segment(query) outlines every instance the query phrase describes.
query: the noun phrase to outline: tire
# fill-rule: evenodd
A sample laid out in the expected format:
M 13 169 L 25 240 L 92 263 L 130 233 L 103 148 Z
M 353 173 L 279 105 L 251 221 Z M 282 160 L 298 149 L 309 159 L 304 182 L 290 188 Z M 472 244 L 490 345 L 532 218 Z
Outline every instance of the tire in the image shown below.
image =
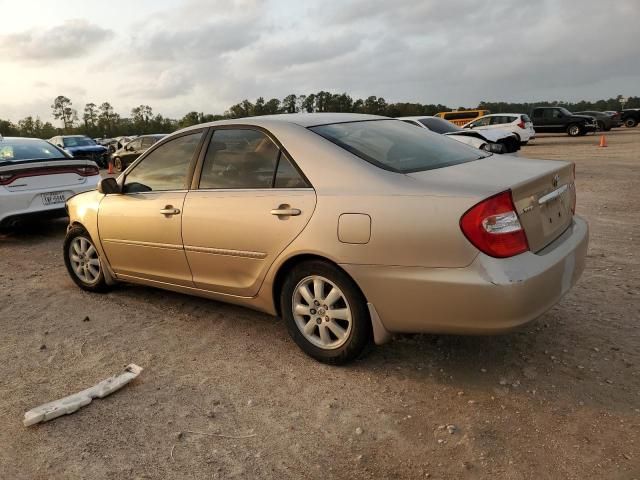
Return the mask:
M 330 263 L 319 260 L 312 260 L 296 264 L 286 276 L 280 294 L 280 304 L 282 315 L 290 335 L 296 344 L 308 355 L 321 362 L 334 365 L 345 364 L 357 358 L 371 342 L 372 336 L 371 322 L 365 298 L 351 278 L 344 272 Z M 325 300 L 333 303 L 324 304 Z
M 638 121 L 634 118 L 628 118 L 624 121 L 624 125 L 628 128 L 633 128 L 637 126 L 638 125 Z
M 79 226 L 75 226 L 70 229 L 65 237 L 63 251 L 65 265 L 69 274 L 74 282 L 82 289 L 91 292 L 103 293 L 110 290 L 106 282 L 102 265 L 101 264 L 98 252 L 91 237 L 85 229 Z
M 114 171 L 120 173 L 124 170 L 123 165 L 123 163 L 120 157 L 116 157 L 113 159 L 114 167 Z
M 574 137 L 578 136 L 583 134 L 583 129 L 577 124 L 572 124 L 567 127 L 566 131 L 569 136 Z

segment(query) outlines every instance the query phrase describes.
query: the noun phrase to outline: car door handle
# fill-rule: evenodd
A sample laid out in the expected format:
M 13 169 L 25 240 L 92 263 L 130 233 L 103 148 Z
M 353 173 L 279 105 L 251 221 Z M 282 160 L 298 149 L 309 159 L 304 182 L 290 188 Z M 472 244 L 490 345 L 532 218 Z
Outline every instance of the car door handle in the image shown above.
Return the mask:
M 277 216 L 297 216 L 301 214 L 301 210 L 294 208 L 277 208 L 279 209 L 274 209 L 270 211 L 271 214 Z
M 167 216 L 175 215 L 180 213 L 180 209 L 172 207 L 171 205 L 167 205 L 166 207 L 162 209 L 161 208 L 160 213 Z

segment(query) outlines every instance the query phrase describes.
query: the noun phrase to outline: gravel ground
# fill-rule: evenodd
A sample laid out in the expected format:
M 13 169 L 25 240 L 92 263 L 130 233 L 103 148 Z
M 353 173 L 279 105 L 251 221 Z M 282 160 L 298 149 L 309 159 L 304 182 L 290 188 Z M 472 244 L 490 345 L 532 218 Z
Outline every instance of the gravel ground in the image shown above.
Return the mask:
M 640 252 L 640 128 L 616 130 L 607 135 L 609 148 L 598 148 L 598 137 L 541 136 L 522 150 L 521 156 L 573 160 L 577 163 L 578 213 L 589 219 L 592 240 L 586 270 L 579 284 L 552 310 L 520 332 L 498 337 L 407 336 L 374 350 L 366 357 L 342 369 L 322 365 L 305 356 L 291 343 L 280 320 L 238 307 L 143 287 L 123 286 L 105 295 L 83 293 L 70 281 L 63 266 L 61 247 L 66 222 L 36 223 L 0 237 L 0 479 L 312 478 L 556 479 L 640 479 Z M 133 362 L 146 368 L 140 377 L 122 390 L 69 416 L 29 428 L 21 426 L 25 410 L 91 386 Z

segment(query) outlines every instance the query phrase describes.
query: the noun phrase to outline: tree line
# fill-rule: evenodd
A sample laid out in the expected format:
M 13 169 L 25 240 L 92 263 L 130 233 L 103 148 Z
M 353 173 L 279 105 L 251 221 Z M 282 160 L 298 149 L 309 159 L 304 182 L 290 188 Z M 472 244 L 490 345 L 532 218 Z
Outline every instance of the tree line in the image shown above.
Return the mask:
M 51 106 L 53 118 L 59 122 L 59 127 L 29 115 L 16 123 L 0 119 L 0 134 L 7 136 L 19 136 L 49 138 L 61 134 L 83 134 L 92 137 L 113 137 L 123 135 L 154 133 L 169 133 L 184 127 L 217 120 L 284 113 L 315 112 L 343 112 L 373 114 L 392 117 L 430 115 L 453 109 L 441 104 L 424 104 L 416 102 L 405 102 L 389 103 L 382 97 L 370 96 L 365 99 L 353 97 L 346 93 L 319 92 L 305 95 L 290 94 L 282 99 L 258 97 L 254 102 L 246 99 L 230 107 L 222 114 L 209 114 L 193 111 L 178 119 L 173 119 L 154 113 L 150 105 L 140 105 L 132 109 L 128 118 L 116 113 L 110 102 L 86 103 L 80 113 L 75 109 L 70 98 L 62 95 L 55 98 Z M 614 98 L 577 102 L 547 101 L 531 103 L 491 102 L 482 101 L 475 107 L 459 107 L 455 110 L 476 109 L 486 109 L 494 113 L 528 113 L 536 106 L 562 106 L 571 111 L 598 110 L 620 110 L 621 95 Z M 640 108 L 640 96 L 628 98 L 625 108 Z

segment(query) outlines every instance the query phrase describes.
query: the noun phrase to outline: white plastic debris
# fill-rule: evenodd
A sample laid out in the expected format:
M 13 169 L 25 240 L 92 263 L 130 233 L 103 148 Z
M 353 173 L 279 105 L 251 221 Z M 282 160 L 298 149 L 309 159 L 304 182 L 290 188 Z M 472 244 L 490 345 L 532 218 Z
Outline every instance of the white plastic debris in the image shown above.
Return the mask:
M 70 414 L 89 404 L 95 398 L 102 398 L 120 389 L 134 379 L 142 372 L 142 368 L 134 364 L 129 364 L 121 374 L 113 376 L 107 379 L 102 381 L 94 386 L 80 392 L 40 406 L 30 410 L 25 413 L 23 422 L 26 427 L 40 422 L 44 422 L 66 414 Z

